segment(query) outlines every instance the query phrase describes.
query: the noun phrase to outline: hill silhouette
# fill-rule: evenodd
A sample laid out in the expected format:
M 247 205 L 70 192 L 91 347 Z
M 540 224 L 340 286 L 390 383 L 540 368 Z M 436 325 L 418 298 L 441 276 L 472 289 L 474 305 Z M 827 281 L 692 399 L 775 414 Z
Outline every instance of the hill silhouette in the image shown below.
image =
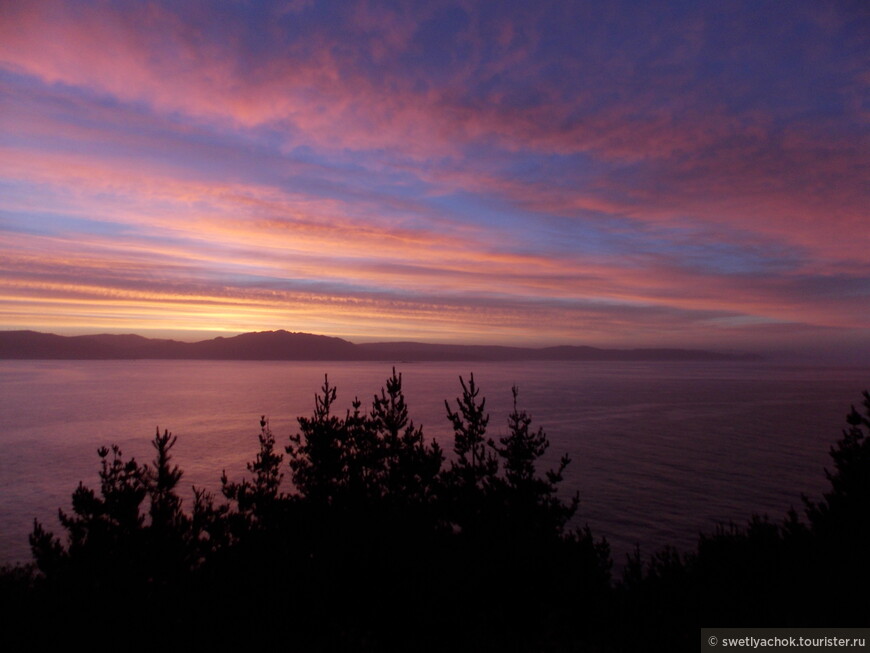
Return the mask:
M 719 353 L 705 350 L 673 349 L 603 349 L 586 346 L 565 346 L 533 348 L 478 345 L 451 345 L 410 342 L 390 342 L 355 344 L 341 338 L 280 330 L 247 333 L 232 337 L 218 337 L 193 343 L 162 339 L 151 339 L 136 335 L 106 335 L 61 336 L 33 331 L 0 331 L 0 359 L 175 359 L 210 360 L 421 361 L 526 361 L 537 360 L 612 361 L 735 361 L 758 360 L 757 356 Z

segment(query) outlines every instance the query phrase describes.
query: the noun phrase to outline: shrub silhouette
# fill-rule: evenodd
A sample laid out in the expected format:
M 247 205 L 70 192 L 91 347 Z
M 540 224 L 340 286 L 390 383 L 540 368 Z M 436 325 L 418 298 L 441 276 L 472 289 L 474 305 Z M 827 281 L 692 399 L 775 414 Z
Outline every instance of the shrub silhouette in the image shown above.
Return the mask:
M 349 410 L 343 419 L 334 414 L 333 405 L 336 400 L 336 389 L 325 380 L 320 393 L 315 396 L 315 408 L 312 417 L 298 417 L 299 433 L 290 436 L 290 444 L 287 449 L 293 482 L 299 497 L 315 505 L 330 506 L 343 510 L 348 508 L 372 510 L 392 506 L 395 510 L 421 509 L 432 501 L 437 494 L 443 454 L 436 442 L 426 443 L 422 430 L 410 421 L 402 387 L 402 378 L 394 370 L 379 394 L 374 396 L 370 413 L 361 413 L 361 402 L 358 398 L 353 401 L 353 414 Z
M 124 457 L 119 447 L 100 448 L 99 490 L 80 484 L 72 496 L 72 511 L 59 513 L 66 540 L 54 536 L 37 520 L 30 538 L 36 567 L 5 568 L 0 575 L 0 605 L 12 618 L 3 638 L 19 647 L 41 641 L 67 644 L 77 633 L 88 642 L 95 627 L 115 642 L 131 635 L 147 615 L 151 635 L 192 646 L 225 645 L 235 637 L 249 646 L 290 638 L 296 650 L 447 651 L 694 650 L 699 624 L 798 626 L 870 625 L 867 602 L 849 601 L 870 582 L 867 563 L 870 492 L 870 394 L 864 392 L 864 415 L 853 408 L 842 438 L 832 450 L 831 490 L 818 502 L 805 499 L 805 522 L 792 510 L 780 524 L 754 516 L 746 527 L 724 526 L 700 538 L 697 550 L 684 555 L 669 547 L 643 562 L 639 552 L 629 558 L 620 583 L 611 585 L 609 546 L 586 529 L 569 529 L 579 498 L 561 499 L 558 491 L 569 460 L 564 456 L 556 469 L 542 472 L 538 464 L 550 445 L 545 434 L 519 406 L 516 386 L 506 432 L 497 442 L 487 437 L 489 416 L 473 376 L 460 380 L 463 394 L 445 408 L 454 432 L 453 457 L 447 465 L 441 448 L 410 420 L 400 377 L 394 370 L 366 412 L 357 397 L 343 416 L 335 410 L 337 391 L 325 378 L 310 417 L 300 417 L 283 459 L 265 416 L 260 420 L 259 451 L 247 467 L 250 477 L 235 482 L 221 475 L 222 503 L 197 488 L 189 514 L 176 491 L 183 475 L 170 456 L 177 438 L 158 430 L 154 438 L 155 460 L 146 466 Z M 45 619 L 51 613 L 55 629 L 27 630 L 28 624 Z M 292 487 L 282 489 L 283 465 L 288 465 Z
M 862 549 L 870 551 L 870 518 L 870 420 L 870 394 L 866 390 L 863 394 L 863 415 L 853 406 L 847 420 L 849 428 L 843 431 L 843 436 L 829 452 L 834 462 L 834 472 L 826 470 L 826 476 L 831 485 L 831 491 L 825 494 L 822 500 L 816 503 L 804 497 L 807 514 L 814 533 L 823 538 L 828 539 L 847 550 Z
M 512 529 L 526 535 L 543 536 L 557 536 L 562 534 L 566 524 L 575 513 L 579 503 L 579 495 L 575 494 L 570 504 L 565 504 L 557 495 L 558 484 L 563 481 L 563 473 L 571 461 L 567 455 L 562 456 L 558 469 L 547 471 L 542 477 L 537 474 L 537 462 L 546 452 L 549 447 L 549 440 L 541 427 L 536 431 L 531 430 L 531 417 L 517 407 L 518 389 L 515 385 L 512 389 L 513 409 L 508 418 L 508 434 L 499 439 L 501 446 L 493 446 L 503 461 L 504 475 L 499 484 L 502 495 L 502 513 Z
M 652 647 L 659 650 L 696 650 L 698 628 L 702 624 L 724 627 L 841 627 L 870 626 L 870 604 L 863 598 L 870 580 L 868 561 L 870 522 L 870 395 L 864 391 L 863 415 L 853 407 L 847 418 L 849 427 L 830 452 L 835 468 L 825 473 L 832 487 L 818 503 L 804 497 L 805 521 L 792 509 L 780 523 L 754 515 L 746 526 L 720 525 L 712 535 L 701 534 L 696 552 L 682 555 L 670 548 L 656 554 L 644 565 L 638 553 L 631 557 L 616 593 L 618 607 L 616 613 L 617 635 L 614 646 L 621 651 Z
M 198 566 L 211 548 L 203 524 L 213 521 L 206 515 L 213 507 L 204 492 L 197 490 L 193 512 L 188 516 L 182 509 L 182 501 L 176 490 L 183 472 L 171 463 L 171 450 L 178 440 L 167 431 L 161 435 L 158 429 L 152 442 L 155 449 L 153 465 L 139 465 L 134 459 L 124 460 L 120 447 L 100 448 L 97 453 L 101 459 L 99 494 L 80 483 L 72 497 L 72 514 L 59 510 L 59 520 L 67 533 L 68 545 L 64 545 L 35 520 L 30 542 L 37 567 L 48 579 L 96 588 L 106 586 L 129 588 L 140 585 L 156 585 L 172 581 Z M 142 509 L 147 498 L 147 515 Z
M 254 475 L 252 480 L 244 479 L 238 483 L 230 482 L 224 469 L 221 478 L 221 493 L 237 507 L 235 521 L 239 522 L 231 531 L 237 534 L 268 528 L 274 521 L 279 504 L 287 498 L 280 490 L 283 475 L 281 471 L 282 455 L 275 453 L 275 438 L 270 429 L 266 417 L 262 415 L 260 423 L 261 431 L 258 436 L 259 451 L 254 461 L 247 463 L 247 470 Z

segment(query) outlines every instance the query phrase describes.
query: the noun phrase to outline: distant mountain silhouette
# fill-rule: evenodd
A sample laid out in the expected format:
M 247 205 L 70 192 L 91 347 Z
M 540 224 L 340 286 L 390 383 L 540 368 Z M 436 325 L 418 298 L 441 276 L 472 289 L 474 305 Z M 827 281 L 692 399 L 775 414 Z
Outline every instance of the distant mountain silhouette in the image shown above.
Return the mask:
M 411 342 L 394 342 L 355 344 L 340 338 L 280 330 L 240 334 L 233 337 L 222 337 L 191 343 L 160 339 L 151 339 L 136 335 L 115 335 L 105 334 L 68 337 L 32 331 L 0 331 L 0 359 L 178 359 L 211 360 L 323 360 L 346 361 L 499 361 L 550 360 L 603 361 L 718 361 L 757 360 L 758 356 L 726 354 L 701 350 L 667 349 L 601 349 L 584 346 L 564 346 L 541 348 L 529 348 L 477 345 L 446 345 Z

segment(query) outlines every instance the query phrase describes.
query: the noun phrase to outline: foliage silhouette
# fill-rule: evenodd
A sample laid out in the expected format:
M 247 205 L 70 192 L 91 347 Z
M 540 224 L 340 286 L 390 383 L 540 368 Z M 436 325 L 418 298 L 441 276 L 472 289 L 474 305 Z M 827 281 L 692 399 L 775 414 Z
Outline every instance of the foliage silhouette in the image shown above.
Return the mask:
M 480 391 L 471 373 L 468 383 L 461 377 L 462 396 L 455 399 L 457 410 L 452 411 L 449 402 L 445 400 L 445 407 L 454 432 L 453 457 L 449 469 L 444 474 L 449 522 L 459 532 L 472 537 L 493 530 L 493 520 L 498 518 L 495 508 L 495 485 L 499 466 L 492 440 L 485 436 L 490 417 L 485 408 L 485 398 L 478 399 Z
M 420 651 L 573 651 L 694 650 L 699 624 L 797 626 L 870 625 L 867 603 L 847 600 L 867 587 L 870 508 L 870 394 L 864 393 L 863 414 L 853 408 L 841 440 L 831 450 L 830 490 L 819 502 L 804 498 L 805 522 L 792 510 L 780 524 L 754 516 L 744 528 L 729 524 L 701 537 L 696 551 L 682 554 L 669 547 L 642 561 L 639 550 L 627 560 L 620 582 L 612 584 L 609 546 L 586 529 L 569 528 L 580 498 L 561 499 L 559 490 L 569 459 L 564 456 L 555 470 L 541 472 L 538 464 L 550 445 L 546 435 L 519 406 L 516 386 L 506 432 L 497 442 L 487 437 L 489 417 L 474 378 L 460 379 L 462 395 L 445 408 L 454 432 L 453 457 L 447 465 L 441 448 L 410 420 L 400 375 L 394 370 L 366 411 L 357 397 L 343 416 L 335 410 L 337 391 L 325 378 L 310 417 L 301 417 L 286 449 L 292 487 L 282 486 L 284 461 L 264 415 L 260 420 L 259 450 L 240 482 L 221 474 L 222 503 L 197 488 L 188 514 L 177 491 L 183 472 L 172 463 L 173 435 L 156 431 L 154 462 L 144 465 L 124 457 L 119 447 L 100 448 L 99 491 L 80 485 L 72 494 L 72 512 L 58 511 L 66 539 L 55 537 L 37 520 L 30 538 L 35 564 L 0 571 L 0 607 L 12 618 L 0 641 L 25 649 L 36 643 L 68 644 L 77 635 L 88 642 L 97 623 L 107 641 L 119 641 L 137 631 L 145 614 L 154 637 L 193 647 L 224 646 L 236 639 L 248 647 L 290 638 L 296 650 Z M 50 613 L 55 628 L 28 630 Z
M 283 473 L 280 471 L 283 455 L 275 453 L 275 439 L 270 429 L 267 418 L 262 415 L 260 423 L 261 431 L 258 437 L 259 451 L 254 461 L 247 463 L 247 470 L 254 475 L 252 480 L 244 479 L 238 483 L 230 482 L 224 469 L 221 478 L 221 491 L 226 498 L 237 506 L 237 515 L 242 519 L 242 530 L 247 531 L 268 526 L 279 504 L 285 497 L 280 490 Z
M 459 411 L 452 411 L 449 402 L 445 400 L 447 415 L 454 429 L 454 453 L 456 457 L 451 466 L 451 470 L 458 485 L 474 490 L 485 490 L 486 484 L 492 481 L 498 471 L 498 462 L 490 450 L 493 446 L 492 440 L 485 437 L 490 417 L 485 411 L 485 398 L 478 401 L 479 389 L 475 383 L 473 374 L 471 374 L 468 384 L 460 376 L 460 382 L 463 390 L 462 397 L 455 400 Z
M 369 441 L 380 445 L 382 452 L 382 487 L 386 497 L 393 503 L 403 503 L 407 507 L 421 509 L 433 501 L 439 492 L 439 475 L 444 457 L 439 445 L 433 440 L 427 445 L 421 428 L 417 428 L 409 419 L 407 407 L 402 389 L 402 376 L 393 368 L 391 377 L 387 379 L 386 386 L 373 400 L 371 418 L 375 439 Z
M 349 481 L 345 471 L 348 453 L 345 445 L 347 438 L 346 423 L 333 414 L 332 407 L 336 399 L 336 388 L 330 385 L 326 377 L 320 395 L 315 395 L 315 409 L 311 418 L 298 417 L 300 433 L 290 436 L 291 444 L 287 446 L 286 450 L 290 457 L 290 465 L 294 485 L 301 494 L 314 503 L 331 504 L 341 497 L 343 489 Z
M 870 395 L 864 391 L 864 415 L 853 407 L 847 419 L 849 427 L 830 452 L 835 470 L 825 472 L 832 488 L 818 503 L 804 497 L 805 521 L 792 509 L 779 524 L 754 514 L 746 526 L 720 525 L 712 535 L 701 534 L 696 552 L 681 555 L 672 548 L 653 555 L 645 565 L 638 554 L 630 557 L 617 591 L 615 649 L 695 650 L 699 624 L 713 624 L 723 627 L 839 627 L 870 626 L 870 605 L 863 597 L 870 582 L 868 563 L 870 520 Z
M 183 472 L 171 463 L 171 450 L 178 440 L 167 431 L 161 435 L 158 429 L 152 442 L 155 450 L 153 465 L 139 465 L 134 459 L 124 460 L 120 447 L 100 448 L 98 454 L 101 460 L 99 494 L 80 483 L 72 497 L 72 514 L 59 510 L 59 520 L 67 533 L 68 545 L 64 545 L 36 520 L 30 539 L 36 565 L 46 577 L 63 582 L 72 578 L 77 585 L 129 587 L 165 583 L 196 567 L 207 553 L 208 537 L 203 531 L 204 517 L 212 507 L 205 492 L 197 491 L 192 515 L 184 514 L 177 488 Z M 148 498 L 147 514 L 142 511 L 142 504 Z
M 517 407 L 518 387 L 512 386 L 513 408 L 508 417 L 508 434 L 499 439 L 501 446 L 492 445 L 503 461 L 504 478 L 499 481 L 503 499 L 503 514 L 507 523 L 517 532 L 527 535 L 560 535 L 579 505 L 579 495 L 575 494 L 570 503 L 566 505 L 557 495 L 557 488 L 570 461 L 567 455 L 562 456 L 558 469 L 545 472 L 544 476 L 537 476 L 536 462 L 544 455 L 549 447 L 549 440 L 541 427 L 536 431 L 531 430 L 531 417 Z

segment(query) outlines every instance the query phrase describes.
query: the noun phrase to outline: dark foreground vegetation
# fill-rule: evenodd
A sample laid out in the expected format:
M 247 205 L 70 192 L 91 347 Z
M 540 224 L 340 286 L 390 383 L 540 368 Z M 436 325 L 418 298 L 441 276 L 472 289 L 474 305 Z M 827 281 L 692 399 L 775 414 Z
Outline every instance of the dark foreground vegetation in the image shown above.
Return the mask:
M 126 459 L 117 447 L 100 449 L 100 486 L 96 491 L 80 484 L 72 495 L 72 512 L 59 511 L 66 538 L 57 538 L 36 520 L 31 536 L 34 564 L 4 569 L 0 577 L 3 650 L 25 650 L 77 642 L 93 648 L 191 650 L 265 647 L 289 651 L 696 651 L 700 626 L 870 626 L 870 568 L 870 394 L 864 393 L 863 413 L 853 408 L 842 438 L 831 450 L 830 491 L 819 501 L 804 499 L 803 517 L 792 510 L 781 523 L 755 517 L 744 527 L 728 526 L 700 538 L 697 551 L 683 554 L 668 548 L 646 560 L 634 555 L 619 578 L 613 578 L 608 544 L 585 530 L 567 526 L 578 504 L 557 494 L 568 459 L 552 471 L 538 469 L 548 438 L 518 406 L 516 389 L 506 435 L 495 442 L 487 437 L 488 415 L 473 378 L 462 384 L 462 396 L 446 407 L 455 437 L 450 459 L 409 420 L 399 376 L 394 373 L 366 410 L 357 399 L 349 412 L 336 411 L 336 390 L 325 381 L 311 417 L 305 417 L 286 448 L 279 448 L 264 417 L 257 452 L 245 480 L 222 479 L 222 499 L 196 489 L 194 504 L 185 511 L 177 490 L 183 474 L 170 460 L 175 438 L 167 432 L 154 436 L 155 459 L 149 465 Z M 283 473 L 288 472 L 294 489 L 286 493 Z

